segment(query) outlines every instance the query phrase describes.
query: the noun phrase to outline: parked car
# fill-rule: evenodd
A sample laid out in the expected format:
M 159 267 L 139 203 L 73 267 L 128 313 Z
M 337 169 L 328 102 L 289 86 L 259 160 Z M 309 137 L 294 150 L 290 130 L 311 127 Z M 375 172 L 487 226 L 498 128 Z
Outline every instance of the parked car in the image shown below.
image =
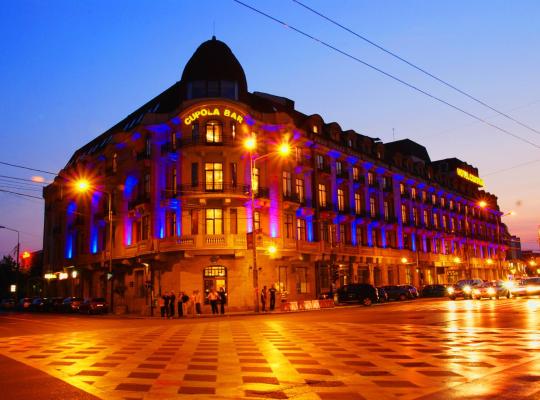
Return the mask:
M 380 303 L 387 302 L 388 302 L 388 295 L 384 288 L 382 287 L 378 287 L 375 289 L 377 289 L 379 300 Z
M 419 295 L 418 291 L 416 287 L 412 285 L 400 285 L 398 286 L 402 286 L 408 289 L 410 292 L 413 298 L 418 298 L 419 296 Z
M 463 297 L 465 299 L 470 299 L 472 295 L 472 289 L 478 285 L 482 285 L 484 281 L 480 279 L 467 279 L 463 280 L 460 280 L 454 285 L 448 287 L 447 289 L 448 295 L 451 300 L 455 300 L 459 297 Z
M 37 297 L 33 299 L 31 305 L 30 303 L 29 310 L 32 311 L 40 311 L 42 310 L 42 306 L 44 302 L 44 299 L 40 297 Z
M 108 306 L 106 300 L 103 298 L 91 298 L 85 300 L 80 304 L 79 309 L 79 313 L 94 314 L 103 313 L 103 314 L 108 312 Z
M 57 312 L 62 311 L 63 303 L 64 298 L 58 297 L 53 297 L 49 298 L 45 298 L 42 307 L 42 311 L 47 312 Z
M 80 304 L 83 302 L 83 299 L 79 297 L 68 297 L 63 300 L 62 309 L 62 311 L 67 312 L 78 312 Z
M 383 286 L 383 288 L 388 295 L 388 300 L 401 300 L 412 299 L 415 297 L 410 290 L 406 285 L 390 285 L 386 286 Z
M 378 302 L 379 300 L 376 288 L 370 284 L 350 284 L 342 287 L 337 290 L 338 296 L 338 301 L 342 303 L 350 302 L 359 303 L 369 307 L 373 303 Z
M 439 284 L 434 284 L 432 285 L 428 285 L 423 288 L 421 292 L 421 296 L 424 297 L 446 297 L 447 295 L 447 288 L 445 285 Z
M 511 289 L 511 294 L 515 296 L 521 296 L 540 295 L 540 277 L 532 277 L 523 279 L 516 284 Z
M 27 311 L 30 309 L 30 305 L 32 304 L 33 299 L 28 297 L 26 297 L 21 299 L 20 300 L 18 306 L 19 309 L 23 311 Z
M 12 298 L 8 298 L 6 299 L 2 299 L 0 303 L 0 308 L 4 310 L 11 310 L 15 308 L 16 303 L 14 299 Z

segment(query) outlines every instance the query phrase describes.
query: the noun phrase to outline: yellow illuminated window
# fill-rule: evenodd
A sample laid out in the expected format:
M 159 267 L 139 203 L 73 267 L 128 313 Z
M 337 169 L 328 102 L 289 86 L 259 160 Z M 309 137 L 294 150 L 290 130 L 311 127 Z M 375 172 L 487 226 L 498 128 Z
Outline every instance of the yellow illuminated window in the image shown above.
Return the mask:
M 207 143 L 222 143 L 223 141 L 222 130 L 222 126 L 220 122 L 216 121 L 209 121 L 206 125 L 206 139 Z

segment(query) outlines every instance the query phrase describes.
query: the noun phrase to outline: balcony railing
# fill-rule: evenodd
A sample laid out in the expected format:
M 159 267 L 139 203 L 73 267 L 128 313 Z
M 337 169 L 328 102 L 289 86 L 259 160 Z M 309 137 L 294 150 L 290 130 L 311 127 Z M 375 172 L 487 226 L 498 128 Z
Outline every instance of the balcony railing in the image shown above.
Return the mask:
M 202 132 L 200 136 L 195 136 L 183 138 L 179 140 L 180 146 L 194 146 L 198 145 L 211 146 L 218 146 L 231 145 L 235 143 L 235 138 L 231 135 L 223 135 L 220 137 L 214 137 L 215 140 L 207 140 L 206 135 Z
M 299 194 L 292 192 L 294 193 L 283 193 L 283 201 L 293 202 L 296 203 L 300 203 L 300 199 L 298 195 Z
M 179 186 L 178 191 L 178 195 L 194 195 L 206 193 L 227 193 L 249 195 L 249 185 L 240 185 L 235 183 L 215 182 L 207 182 L 205 183 L 200 183 L 196 185 L 186 184 Z M 264 188 L 259 187 L 259 191 Z
M 324 204 L 319 204 L 319 210 L 324 211 L 334 211 L 334 205 L 331 203 L 327 202 Z

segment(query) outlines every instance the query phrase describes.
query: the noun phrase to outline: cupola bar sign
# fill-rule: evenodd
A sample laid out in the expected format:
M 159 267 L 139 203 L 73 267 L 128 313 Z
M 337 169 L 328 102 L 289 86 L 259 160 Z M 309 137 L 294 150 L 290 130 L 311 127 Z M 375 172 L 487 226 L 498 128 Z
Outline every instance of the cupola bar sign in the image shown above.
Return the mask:
M 244 118 L 241 114 L 227 108 L 204 108 L 193 112 L 191 114 L 184 118 L 184 124 L 189 125 L 201 117 L 212 116 L 222 116 L 230 118 L 234 120 L 239 123 L 243 123 Z
M 482 187 L 484 186 L 484 180 L 460 168 L 456 168 L 456 172 L 458 176 L 463 178 Z

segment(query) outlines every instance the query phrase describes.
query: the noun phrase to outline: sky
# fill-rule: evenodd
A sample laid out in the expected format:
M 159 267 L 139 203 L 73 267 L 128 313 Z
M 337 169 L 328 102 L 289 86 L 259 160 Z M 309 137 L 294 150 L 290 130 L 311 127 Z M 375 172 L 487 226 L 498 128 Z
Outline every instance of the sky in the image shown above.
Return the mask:
M 432 160 L 456 157 L 477 167 L 488 192 L 497 194 L 502 212 L 516 211 L 517 215 L 502 217 L 512 233 L 522 238 L 522 248 L 539 250 L 537 233 L 540 223 L 540 134 L 527 129 L 470 100 L 301 7 L 292 0 L 242 0 L 271 15 L 468 112 L 484 119 L 533 144 L 508 135 L 415 91 L 359 63 L 258 14 L 231 0 L 121 1 L 21 0 L 2 2 L 0 17 L 0 161 L 56 173 L 64 167 L 73 152 L 180 79 L 184 66 L 198 46 L 214 34 L 231 48 L 245 70 L 249 91 L 261 91 L 293 99 L 298 110 L 307 114 L 319 113 L 326 122 L 337 121 L 341 126 L 387 142 L 407 138 L 426 146 Z M 540 132 L 540 1 L 414 1 L 300 0 L 311 7 Z M 49 180 L 54 176 L 0 164 L 0 189 L 29 194 L 38 198 L 23 197 L 0 191 L 0 225 L 20 231 L 21 250 L 41 250 L 44 208 L 40 185 L 10 178 L 30 179 L 37 175 Z M 17 244 L 17 234 L 0 228 L 0 256 L 9 253 Z

